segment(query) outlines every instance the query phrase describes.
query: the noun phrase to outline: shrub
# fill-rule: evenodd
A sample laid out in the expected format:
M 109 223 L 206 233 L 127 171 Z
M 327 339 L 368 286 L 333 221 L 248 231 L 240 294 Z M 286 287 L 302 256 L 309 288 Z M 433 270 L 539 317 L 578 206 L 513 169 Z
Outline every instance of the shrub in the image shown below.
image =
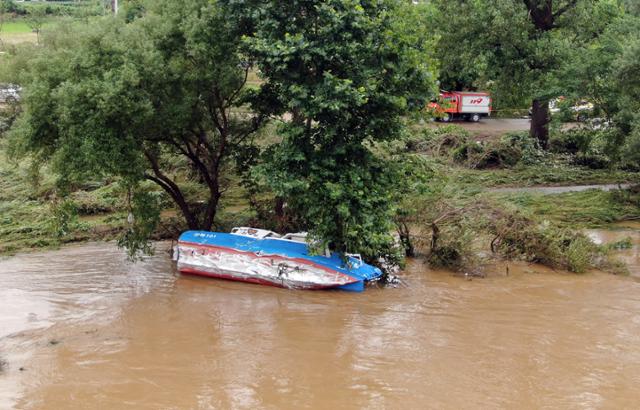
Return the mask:
M 504 168 L 512 167 L 520 163 L 526 164 L 537 164 L 543 162 L 546 158 L 546 153 L 540 149 L 536 141 L 526 133 L 510 133 L 497 140 L 487 141 L 476 141 L 472 139 L 467 131 L 456 125 L 447 125 L 439 127 L 423 129 L 418 138 L 411 138 L 406 142 L 407 150 L 428 152 L 434 156 L 441 157 L 473 169 Z
M 470 149 L 467 161 L 467 166 L 476 169 L 501 168 L 515 166 L 520 160 L 522 156 L 522 152 L 518 146 L 514 145 L 508 141 L 500 140 L 480 145 L 478 149 Z
M 450 157 L 452 152 L 468 144 L 469 140 L 469 132 L 459 126 L 451 124 L 443 125 L 435 128 L 424 128 L 416 135 L 412 136 L 406 140 L 406 146 L 407 150 L 417 152 L 428 152 L 437 155 Z
M 505 134 L 502 138 L 503 143 L 507 143 L 519 149 L 520 153 L 519 163 L 526 165 L 533 165 L 542 163 L 546 161 L 548 156 L 547 152 L 542 150 L 537 139 L 531 138 L 528 132 L 519 132 L 517 133 L 511 133 Z
M 499 140 L 487 142 L 468 142 L 465 146 L 461 147 L 454 152 L 454 160 L 464 163 L 468 167 L 476 169 L 499 168 L 505 168 L 512 167 L 520 163 L 527 164 L 534 164 L 539 163 L 545 160 L 546 154 L 540 149 L 538 144 L 525 133 L 511 133 L 504 136 Z
M 597 131 L 590 130 L 586 128 L 579 128 L 566 131 L 557 132 L 552 134 L 549 143 L 550 151 L 558 153 L 570 154 L 574 155 L 578 153 L 587 154 L 591 147 L 593 142 L 596 137 Z
M 448 222 L 440 227 L 437 233 L 438 237 L 436 247 L 431 241 L 431 247 L 428 253 L 427 258 L 428 263 L 433 267 L 460 270 L 477 265 L 477 255 L 473 248 L 474 236 L 474 229 L 470 228 L 469 223 L 464 217 L 460 217 Z
M 579 234 L 572 234 L 564 251 L 564 253 L 566 260 L 566 266 L 569 271 L 576 273 L 584 273 L 590 268 L 595 266 L 595 258 L 598 251 L 597 247 L 590 239 L 583 235 Z
M 71 200 L 66 199 L 61 201 L 54 201 L 51 205 L 51 217 L 49 221 L 48 228 L 50 233 L 59 238 L 67 235 L 78 227 L 78 211 L 75 203 Z
M 591 169 L 605 169 L 611 167 L 611 162 L 609 158 L 603 154 L 591 153 L 583 154 L 585 153 L 578 153 L 573 159 L 573 164 L 587 167 Z

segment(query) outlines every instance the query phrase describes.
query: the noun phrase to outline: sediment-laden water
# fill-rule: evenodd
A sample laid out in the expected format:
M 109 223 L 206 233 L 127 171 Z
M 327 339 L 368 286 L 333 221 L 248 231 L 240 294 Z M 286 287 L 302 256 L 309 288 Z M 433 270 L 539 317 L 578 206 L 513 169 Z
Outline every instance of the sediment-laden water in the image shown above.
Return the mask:
M 488 278 L 469 281 L 444 272 L 430 270 L 418 261 L 411 261 L 404 275 L 405 285 L 397 288 L 369 289 L 363 293 L 292 291 L 255 285 L 177 275 L 161 244 L 157 255 L 137 264 L 128 263 L 123 253 L 110 244 L 86 244 L 43 253 L 16 256 L 0 262 L 0 408 L 39 409 L 177 409 L 242 408 L 293 409 L 308 408 L 375 409 L 474 408 L 637 408 L 640 401 L 640 278 L 637 247 L 623 252 L 636 277 L 620 277 L 599 273 L 573 275 L 525 264 L 510 264 L 508 277 L 505 266 L 497 266 Z M 622 228 L 614 233 L 589 231 L 591 235 L 605 241 L 628 235 L 640 242 L 637 231 Z

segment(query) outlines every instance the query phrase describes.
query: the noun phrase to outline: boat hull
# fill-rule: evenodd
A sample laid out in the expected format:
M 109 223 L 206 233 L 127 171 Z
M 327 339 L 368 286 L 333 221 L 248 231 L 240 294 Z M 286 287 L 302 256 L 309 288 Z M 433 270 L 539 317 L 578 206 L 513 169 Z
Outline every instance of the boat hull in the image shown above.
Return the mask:
M 202 231 L 188 231 L 182 234 L 175 249 L 174 257 L 179 271 L 185 274 L 195 275 L 267 285 L 293 289 L 327 289 L 336 288 L 351 291 L 363 291 L 366 282 L 379 278 L 382 274 L 379 269 L 364 263 L 360 259 L 349 256 L 345 259 L 336 253 L 326 256 L 311 254 L 306 243 L 282 238 L 255 238 L 242 235 Z
M 325 267 L 319 266 L 302 259 L 284 257 L 280 255 L 266 254 L 262 255 L 251 252 L 244 252 L 229 248 L 181 242 L 179 248 L 178 269 L 181 273 L 230 280 L 294 289 L 304 289 L 313 290 L 328 289 L 356 283 L 358 279 L 330 269 Z

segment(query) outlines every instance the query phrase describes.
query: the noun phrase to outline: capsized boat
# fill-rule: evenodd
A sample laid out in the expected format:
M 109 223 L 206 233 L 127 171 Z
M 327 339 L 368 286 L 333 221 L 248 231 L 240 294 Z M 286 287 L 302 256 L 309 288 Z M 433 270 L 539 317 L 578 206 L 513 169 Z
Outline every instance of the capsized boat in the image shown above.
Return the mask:
M 178 270 L 183 273 L 296 289 L 327 289 L 334 288 L 352 291 L 363 291 L 366 283 L 377 280 L 382 276 L 381 270 L 363 262 L 359 255 L 349 253 L 343 260 L 338 253 L 328 253 L 324 255 L 312 255 L 306 240 L 306 233 L 295 233 L 282 236 L 271 231 L 253 228 L 235 228 L 229 233 L 201 231 L 187 231 L 181 235 L 175 248 L 173 257 L 177 262 Z

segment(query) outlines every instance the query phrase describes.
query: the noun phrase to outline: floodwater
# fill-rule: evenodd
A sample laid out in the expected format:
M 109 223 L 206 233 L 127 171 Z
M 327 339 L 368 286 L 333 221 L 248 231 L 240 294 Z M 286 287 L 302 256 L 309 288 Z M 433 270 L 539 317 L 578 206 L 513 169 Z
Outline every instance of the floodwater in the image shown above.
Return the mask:
M 183 276 L 175 272 L 162 244 L 156 255 L 134 265 L 126 262 L 124 254 L 110 244 L 85 244 L 44 253 L 21 255 L 0 261 L 0 409 L 298 409 L 553 408 L 576 409 L 611 408 L 639 408 L 640 389 L 640 272 L 626 278 L 599 273 L 572 275 L 522 263 L 495 267 L 488 278 L 469 280 L 426 268 L 420 261 L 411 261 L 403 275 L 405 285 L 395 288 L 372 288 L 361 294 L 332 291 L 292 291 L 263 286 Z M 638 245 L 639 236 L 633 227 L 620 227 L 614 232 L 588 231 L 605 242 L 630 233 Z M 638 247 L 622 253 L 638 268 Z

